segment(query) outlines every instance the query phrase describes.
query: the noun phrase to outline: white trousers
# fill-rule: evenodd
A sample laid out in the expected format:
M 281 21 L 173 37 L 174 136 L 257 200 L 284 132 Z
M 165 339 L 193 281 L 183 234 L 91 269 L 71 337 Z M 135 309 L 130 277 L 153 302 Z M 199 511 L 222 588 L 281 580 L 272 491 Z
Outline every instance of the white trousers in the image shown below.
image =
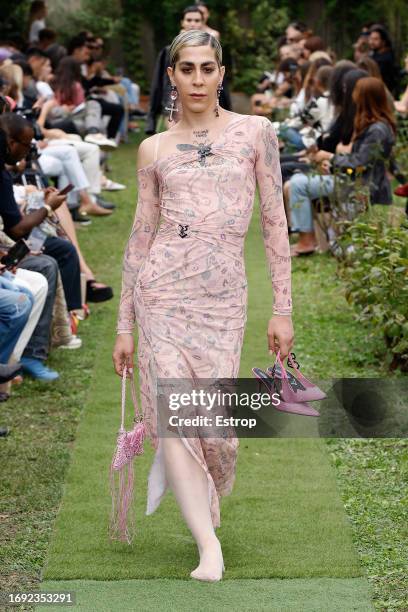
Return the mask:
M 70 139 L 56 139 L 49 142 L 49 147 L 57 147 L 63 145 L 73 146 L 78 154 L 86 176 L 89 183 L 89 191 L 93 194 L 101 194 L 101 182 L 102 174 L 100 166 L 100 149 L 98 145 L 85 142 L 77 135 L 70 135 Z
M 30 290 L 34 297 L 34 303 L 28 320 L 21 333 L 13 352 L 11 361 L 19 361 L 25 348 L 29 341 L 42 313 L 48 292 L 48 282 L 45 276 L 37 272 L 24 269 L 18 268 L 13 281 L 17 286 L 24 287 Z
M 73 146 L 69 145 L 57 145 L 49 146 L 41 150 L 41 154 L 38 161 L 42 170 L 46 176 L 58 176 L 58 188 L 62 189 L 70 183 L 74 186 L 74 190 L 69 193 L 67 199 L 68 203 L 77 203 L 78 192 L 89 188 L 90 184 L 85 173 L 77 151 Z

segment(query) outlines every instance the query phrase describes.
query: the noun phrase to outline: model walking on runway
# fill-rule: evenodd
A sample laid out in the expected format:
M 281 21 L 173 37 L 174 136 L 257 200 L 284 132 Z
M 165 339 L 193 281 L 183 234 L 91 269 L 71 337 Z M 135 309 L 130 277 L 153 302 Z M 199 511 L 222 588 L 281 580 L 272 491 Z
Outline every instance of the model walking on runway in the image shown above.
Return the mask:
M 274 296 L 273 312 L 267 329 L 268 349 L 279 350 L 285 359 L 293 345 L 290 248 L 282 194 L 278 142 L 270 121 L 263 117 L 238 114 L 219 108 L 218 99 L 225 70 L 219 41 L 206 32 L 189 31 L 178 34 L 171 46 L 168 72 L 172 87 L 172 106 L 182 108 L 181 120 L 166 132 L 149 137 L 141 143 L 138 153 L 138 202 L 132 230 L 124 256 L 122 290 L 113 358 L 117 374 L 121 375 L 125 364 L 133 368 L 135 350 L 133 332 L 136 321 L 138 326 L 137 368 L 139 373 L 142 408 L 149 437 L 156 452 L 149 476 L 146 515 L 155 511 L 168 487 L 172 490 L 198 547 L 200 564 L 189 574 L 198 580 L 212 581 L 221 580 L 224 566 L 221 545 L 213 529 L 220 525 L 220 498 L 232 491 L 239 442 L 237 438 L 162 437 L 157 435 L 155 384 L 156 378 L 237 378 L 246 321 L 247 285 L 244 261 L 244 241 L 251 218 L 257 183 L 259 188 L 263 236 Z

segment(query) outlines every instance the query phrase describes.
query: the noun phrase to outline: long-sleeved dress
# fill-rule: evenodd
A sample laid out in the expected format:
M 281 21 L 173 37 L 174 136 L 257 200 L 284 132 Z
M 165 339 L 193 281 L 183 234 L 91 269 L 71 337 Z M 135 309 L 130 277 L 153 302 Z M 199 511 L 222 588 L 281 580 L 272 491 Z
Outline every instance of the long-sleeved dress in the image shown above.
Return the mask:
M 291 314 L 291 265 L 287 225 L 282 195 L 282 185 L 277 138 L 269 120 L 259 116 L 235 115 L 203 155 L 193 147 L 158 159 L 138 171 L 138 202 L 133 226 L 124 256 L 122 286 L 117 329 L 118 333 L 132 331 L 136 321 L 138 325 L 137 367 L 139 371 L 142 408 L 149 438 L 156 452 L 149 476 L 146 514 L 151 514 L 158 506 L 167 488 L 160 438 L 157 433 L 157 403 L 155 385 L 157 378 L 237 378 L 246 319 L 247 283 L 244 261 L 244 241 L 252 215 L 256 184 L 259 188 L 263 237 L 274 294 L 274 314 Z M 214 528 L 220 525 L 219 498 L 232 492 L 239 441 L 235 436 L 229 438 L 183 437 L 183 442 L 207 474 L 210 509 Z

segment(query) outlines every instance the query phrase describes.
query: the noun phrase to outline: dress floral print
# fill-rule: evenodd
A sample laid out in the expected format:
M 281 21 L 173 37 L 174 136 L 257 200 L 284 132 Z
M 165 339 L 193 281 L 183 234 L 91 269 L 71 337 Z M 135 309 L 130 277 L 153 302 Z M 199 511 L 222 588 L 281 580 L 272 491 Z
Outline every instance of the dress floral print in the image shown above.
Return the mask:
M 168 487 L 157 428 L 156 378 L 198 379 L 203 378 L 237 378 L 247 315 L 247 283 L 244 260 L 244 242 L 251 218 L 257 183 L 259 188 L 262 233 L 274 296 L 274 314 L 291 314 L 291 264 L 287 225 L 282 195 L 282 185 L 277 137 L 269 120 L 258 116 L 236 115 L 213 142 L 204 163 L 195 149 L 188 149 L 159 159 L 138 171 L 138 202 L 134 222 L 123 260 L 123 275 L 117 332 L 130 332 L 138 324 L 137 365 L 140 379 L 141 403 L 149 438 L 156 452 L 148 482 L 147 515 L 155 511 Z M 206 472 L 213 526 L 220 526 L 220 497 L 230 493 L 234 483 L 239 440 L 235 437 L 182 437 L 182 441 Z

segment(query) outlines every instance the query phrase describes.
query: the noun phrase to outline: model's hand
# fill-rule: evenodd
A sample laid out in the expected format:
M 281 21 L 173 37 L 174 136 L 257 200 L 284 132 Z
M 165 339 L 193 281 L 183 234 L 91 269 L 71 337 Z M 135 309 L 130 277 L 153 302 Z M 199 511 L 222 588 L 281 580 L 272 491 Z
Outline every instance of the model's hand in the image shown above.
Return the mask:
M 118 375 L 122 377 L 124 365 L 133 370 L 134 364 L 134 355 L 135 347 L 133 333 L 124 333 L 122 334 L 118 334 L 116 340 L 112 357 L 114 365 L 115 371 Z
M 294 333 L 291 315 L 274 315 L 269 322 L 267 335 L 268 339 L 268 349 L 276 354 L 280 349 L 280 356 L 283 361 L 288 355 L 293 346 L 294 340 Z

